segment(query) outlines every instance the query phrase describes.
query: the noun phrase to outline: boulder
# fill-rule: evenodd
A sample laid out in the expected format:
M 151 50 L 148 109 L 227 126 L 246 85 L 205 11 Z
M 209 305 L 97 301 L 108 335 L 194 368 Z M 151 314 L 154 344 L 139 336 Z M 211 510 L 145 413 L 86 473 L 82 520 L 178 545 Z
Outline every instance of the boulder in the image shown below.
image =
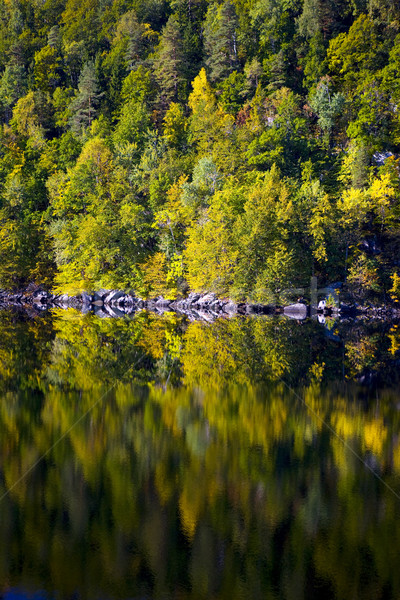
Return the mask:
M 114 303 L 119 299 L 126 295 L 123 291 L 118 290 L 111 290 L 103 299 L 104 304 L 110 304 Z
M 94 302 L 98 302 L 99 301 L 103 302 L 106 297 L 110 294 L 110 290 L 101 289 L 99 290 L 94 292 L 93 297 Z
M 300 320 L 307 318 L 308 310 L 307 305 L 301 303 L 297 303 L 284 307 L 284 314 L 289 317 L 292 318 Z
M 216 300 L 218 299 L 214 293 L 210 293 L 201 297 L 197 300 L 197 304 L 204 307 L 210 304 Z
M 220 311 L 222 307 L 222 305 L 219 299 L 216 299 L 213 301 L 208 305 L 211 309 L 216 311 Z
M 214 313 L 210 311 L 199 310 L 197 313 L 201 320 L 203 320 L 210 323 L 215 321 L 217 317 L 218 316 Z
M 123 317 L 125 313 L 119 309 L 117 307 L 108 305 L 104 305 L 104 312 L 105 312 L 111 317 L 115 318 L 119 317 Z
M 134 307 L 137 300 L 132 294 L 127 294 L 125 297 L 125 306 L 130 307 Z
M 192 304 L 196 304 L 200 298 L 201 297 L 200 294 L 192 292 L 188 295 L 188 296 L 186 300 L 188 306 L 190 306 Z
M 60 294 L 60 296 L 56 296 L 55 301 L 55 303 L 59 305 L 60 306 L 70 306 L 70 303 L 72 299 L 68 294 Z
M 52 297 L 52 296 L 49 292 L 42 290 L 37 290 L 33 295 L 33 302 L 36 303 L 47 303 Z
M 100 318 L 109 318 L 112 316 L 104 310 L 103 309 L 103 308 L 95 304 L 94 307 L 94 314 Z
M 121 308 L 125 306 L 126 295 L 124 294 L 125 295 L 121 296 L 115 300 L 112 300 L 111 303 L 112 306 L 117 306 Z
M 91 304 L 93 300 L 93 296 L 92 295 L 87 293 L 88 292 L 82 292 L 78 297 L 82 302 L 83 305 L 86 306 Z
M 225 302 L 222 308 L 224 312 L 225 312 L 228 314 L 235 314 L 237 311 L 237 305 L 232 301 L 227 301 L 229 302 Z
M 170 301 L 162 296 L 161 296 L 157 298 L 155 304 L 156 302 L 157 307 L 166 307 L 170 306 Z

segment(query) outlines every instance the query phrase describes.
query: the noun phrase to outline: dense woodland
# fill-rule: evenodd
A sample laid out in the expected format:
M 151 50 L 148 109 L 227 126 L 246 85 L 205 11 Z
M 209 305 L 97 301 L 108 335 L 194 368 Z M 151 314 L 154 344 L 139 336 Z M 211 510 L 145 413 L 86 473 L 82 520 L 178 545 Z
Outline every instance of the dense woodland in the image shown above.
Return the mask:
M 350 288 L 364 296 L 384 292 L 399 298 L 400 200 L 399 178 L 400 128 L 400 2 L 385 0 L 77 0 L 0 0 L 0 223 L 0 287 L 12 290 L 34 282 L 59 291 L 75 292 L 103 288 L 126 288 L 144 296 L 161 294 L 173 298 L 191 289 L 260 302 L 279 297 L 286 288 L 305 285 L 313 273 L 323 280 L 347 282 Z

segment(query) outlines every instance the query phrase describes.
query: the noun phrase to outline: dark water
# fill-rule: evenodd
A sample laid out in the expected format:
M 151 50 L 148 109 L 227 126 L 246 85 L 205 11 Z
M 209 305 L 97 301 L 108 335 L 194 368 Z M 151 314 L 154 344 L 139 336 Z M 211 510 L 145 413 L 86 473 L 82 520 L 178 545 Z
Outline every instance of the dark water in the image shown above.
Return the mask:
M 264 317 L 189 323 L 175 314 L 159 316 L 141 312 L 132 319 L 101 319 L 71 311 L 60 311 L 35 317 L 4 311 L 0 313 L 0 582 L 3 597 L 10 599 L 41 598 L 307 599 L 318 598 L 361 599 L 400 598 L 400 404 L 399 385 L 400 329 L 394 324 L 330 324 L 327 329 L 312 321 L 301 323 Z

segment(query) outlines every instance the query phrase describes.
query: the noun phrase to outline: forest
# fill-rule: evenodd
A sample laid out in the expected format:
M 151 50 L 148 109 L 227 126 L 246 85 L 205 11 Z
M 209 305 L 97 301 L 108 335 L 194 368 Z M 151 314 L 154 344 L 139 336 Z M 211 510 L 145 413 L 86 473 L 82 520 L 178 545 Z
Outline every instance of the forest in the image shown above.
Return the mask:
M 267 302 L 281 298 L 285 289 L 306 284 L 312 274 L 324 281 L 342 281 L 361 299 L 380 295 L 400 301 L 400 158 L 400 3 L 395 0 L 0 0 L 0 288 L 14 290 L 35 283 L 64 294 L 113 288 L 132 290 L 139 296 L 176 298 L 190 291 L 208 291 L 237 300 Z

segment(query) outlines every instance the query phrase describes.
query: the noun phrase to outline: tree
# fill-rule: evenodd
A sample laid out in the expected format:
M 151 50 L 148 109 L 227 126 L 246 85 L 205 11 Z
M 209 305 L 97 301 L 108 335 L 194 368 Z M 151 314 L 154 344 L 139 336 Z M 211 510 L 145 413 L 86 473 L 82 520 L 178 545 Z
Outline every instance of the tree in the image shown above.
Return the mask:
M 210 5 L 206 17 L 204 27 L 204 40 L 206 59 L 206 65 L 209 71 L 211 82 L 219 82 L 235 70 L 239 66 L 238 29 L 238 20 L 234 4 L 229 1 L 227 1 L 220 5 L 214 3 Z
M 141 102 L 134 99 L 130 99 L 123 104 L 113 135 L 114 144 L 120 147 L 129 144 L 134 145 L 136 158 L 139 158 L 143 149 L 146 138 L 146 133 L 150 125 L 150 118 L 145 105 Z
M 339 92 L 332 94 L 330 87 L 330 81 L 328 77 L 321 79 L 314 93 L 310 99 L 310 106 L 318 116 L 318 124 L 324 133 L 328 146 L 330 139 L 331 133 L 335 123 L 335 119 L 342 113 L 345 103 L 345 98 L 343 94 Z
M 181 105 L 172 102 L 163 120 L 163 136 L 169 145 L 174 147 L 181 148 L 187 139 L 186 129 L 187 131 L 187 119 L 185 118 L 183 109 Z
M 72 113 L 71 122 L 71 129 L 76 133 L 82 135 L 88 127 L 90 127 L 97 114 L 97 107 L 103 94 L 98 91 L 97 79 L 93 62 L 87 62 L 83 68 L 79 80 L 78 91 L 76 97 L 70 105 L 70 109 Z
M 295 283 L 296 265 L 291 259 L 291 254 L 288 242 L 288 233 L 285 226 L 290 199 L 289 189 L 281 179 L 278 169 L 274 166 L 271 170 L 264 175 L 258 177 L 249 188 L 247 194 L 247 199 L 244 205 L 243 212 L 238 218 L 234 228 L 236 240 L 236 247 L 240 249 L 234 276 L 233 292 L 237 298 L 247 298 L 260 302 L 270 301 L 282 292 L 284 288 L 290 287 Z
M 86 59 L 90 56 L 94 55 L 98 46 L 98 41 L 101 28 L 100 10 L 100 4 L 98 0 L 67 0 L 61 21 L 63 28 L 63 41 L 65 45 L 69 45 L 73 43 L 82 43 L 85 50 Z
M 250 165 L 256 165 L 261 169 L 270 169 L 274 163 L 287 174 L 298 174 L 299 161 L 308 159 L 308 152 L 307 141 L 305 137 L 305 120 L 300 107 L 300 98 L 289 89 L 285 87 L 276 91 L 268 99 L 265 119 L 266 125 L 249 145 L 246 156 Z
M 51 111 L 48 99 L 41 91 L 30 91 L 23 97 L 18 100 L 13 110 L 13 116 L 10 123 L 17 133 L 27 138 L 30 138 L 32 144 L 38 146 L 43 145 L 46 135 L 52 124 L 51 119 Z
M 216 202 L 202 216 L 201 221 L 192 223 L 187 232 L 187 240 L 184 257 L 187 270 L 187 279 L 190 289 L 198 291 L 210 291 L 220 295 L 228 295 L 232 285 L 238 252 L 233 245 L 232 233 L 233 227 L 233 218 Z
M 44 47 L 38 52 L 35 53 L 35 58 L 34 75 L 37 88 L 44 92 L 48 92 L 55 89 L 60 80 L 61 70 L 61 59 L 56 49 L 49 45 Z
M 157 32 L 156 34 L 147 23 L 139 23 L 137 16 L 135 11 L 130 11 L 121 17 L 120 21 L 117 28 L 114 44 L 123 42 L 125 49 L 124 58 L 129 70 L 134 70 L 144 61 L 148 54 L 153 48 L 158 38 Z
M 320 0 L 304 0 L 303 8 L 301 14 L 297 20 L 297 24 L 300 35 L 306 38 L 313 38 L 320 30 Z
M 215 95 L 207 79 L 205 69 L 201 69 L 200 73 L 193 82 L 193 90 L 189 97 L 188 104 L 192 112 L 189 121 L 189 141 L 196 146 L 200 156 L 213 154 L 213 161 L 223 164 L 228 155 L 232 156 L 232 150 L 231 141 L 235 131 L 234 124 L 234 118 L 223 111 L 217 104 Z
M 167 107 L 171 101 L 179 101 L 183 91 L 185 79 L 183 75 L 184 73 L 184 66 L 182 44 L 181 34 L 176 17 L 172 15 L 169 19 L 162 33 L 155 63 L 155 74 L 161 89 L 161 103 L 163 107 Z
M 51 220 L 49 226 L 49 231 L 53 239 L 55 257 L 58 269 L 55 279 L 57 290 L 74 292 L 102 287 L 139 288 L 141 280 L 139 264 L 143 263 L 148 253 L 147 241 L 150 233 L 150 224 L 146 223 L 146 213 L 142 206 L 134 202 L 126 172 L 114 165 L 112 153 L 100 137 L 90 139 L 84 146 L 75 166 L 66 173 L 55 173 L 48 181 Z
M 25 68 L 21 66 L 11 63 L 5 69 L 1 78 L 0 85 L 0 101 L 4 109 L 5 120 L 7 121 L 11 118 L 12 109 L 17 101 L 26 93 L 27 87 L 27 80 Z
M 381 45 L 374 26 L 370 18 L 366 15 L 362 14 L 357 19 L 350 28 L 347 33 L 341 33 L 334 38 L 330 40 L 329 46 L 327 52 L 329 67 L 334 77 L 336 82 L 342 84 L 342 89 L 348 93 L 350 98 L 353 97 L 358 85 L 362 84 L 366 76 L 377 71 L 382 65 L 383 55 Z

